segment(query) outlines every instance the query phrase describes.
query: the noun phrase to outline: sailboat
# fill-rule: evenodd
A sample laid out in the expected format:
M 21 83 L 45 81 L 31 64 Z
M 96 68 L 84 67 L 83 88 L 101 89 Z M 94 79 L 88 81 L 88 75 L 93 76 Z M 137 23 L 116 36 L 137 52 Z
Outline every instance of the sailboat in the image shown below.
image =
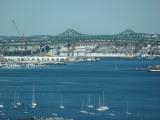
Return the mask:
M 95 107 L 92 105 L 91 106 L 90 99 L 90 94 L 88 97 L 88 106 L 86 107 L 91 108 Z
M 60 100 L 60 104 L 59 108 L 64 109 L 63 100 L 63 96 L 61 94 Z
M 56 113 L 52 113 L 53 116 L 57 116 L 59 114 Z
M 35 88 L 33 84 L 33 91 L 32 102 L 32 106 L 31 106 L 34 110 L 36 106 L 37 105 L 35 100 L 34 91 Z
M 126 115 L 131 115 L 132 113 L 128 111 L 128 100 L 126 103 Z
M 1 116 L 5 116 L 7 114 L 3 112 L 0 113 Z
M 27 107 L 26 105 L 25 108 L 24 114 L 28 114 Z
M 102 106 L 101 104 L 100 95 L 99 98 L 99 108 L 98 106 L 97 111 L 104 111 L 109 110 L 109 107 L 104 105 L 104 93 L 103 91 L 102 100 Z
M 84 114 L 88 114 L 88 111 L 85 111 L 83 108 L 84 104 L 84 100 L 83 99 L 81 107 L 81 111 L 80 112 Z
M 0 108 L 4 108 L 4 106 L 1 102 L 0 107 Z M 1 93 L 0 95 L 1 97 Z
M 15 100 L 15 93 L 14 91 L 13 102 L 13 109 L 18 109 L 18 107 Z
M 17 103 L 16 104 L 17 106 L 21 106 L 21 103 L 19 99 L 19 95 L 17 98 Z

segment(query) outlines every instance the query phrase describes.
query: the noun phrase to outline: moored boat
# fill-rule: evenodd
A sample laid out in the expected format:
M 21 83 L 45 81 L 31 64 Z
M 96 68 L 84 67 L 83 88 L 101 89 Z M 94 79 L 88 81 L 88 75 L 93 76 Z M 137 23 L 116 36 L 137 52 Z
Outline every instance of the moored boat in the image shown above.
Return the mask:
M 86 107 L 90 108 L 92 108 L 95 107 L 91 104 L 90 95 L 88 97 L 88 106 Z
M 63 96 L 61 94 L 60 99 L 60 104 L 59 108 L 62 109 L 64 109 L 63 100 Z
M 103 91 L 102 100 L 102 106 L 101 104 L 101 100 L 99 95 L 99 108 L 98 106 L 97 111 L 103 112 L 104 111 L 109 110 L 109 107 L 105 105 L 104 104 L 104 93 Z
M 148 70 L 151 72 L 160 72 L 160 65 L 154 65 L 152 66 L 148 66 Z
M 35 86 L 33 84 L 33 89 L 32 102 L 32 106 L 31 106 L 34 110 L 36 108 L 37 104 L 35 100 L 35 95 L 34 97 L 35 92 L 34 94 Z

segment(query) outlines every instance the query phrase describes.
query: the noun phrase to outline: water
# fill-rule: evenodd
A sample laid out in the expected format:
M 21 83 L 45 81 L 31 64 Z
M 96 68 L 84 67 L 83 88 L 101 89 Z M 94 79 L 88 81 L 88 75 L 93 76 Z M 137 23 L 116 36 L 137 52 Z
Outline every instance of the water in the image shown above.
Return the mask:
M 90 62 L 72 63 L 65 65 L 50 65 L 46 67 L 30 69 L 0 69 L 0 103 L 4 104 L 6 108 L 0 109 L 4 113 L 7 115 L 0 115 L 0 120 L 15 120 L 18 118 L 35 116 L 39 117 L 46 116 L 52 116 L 51 113 L 56 113 L 60 116 L 68 117 L 69 118 L 73 118 L 76 120 L 160 120 L 160 72 L 134 71 L 133 69 L 155 64 L 160 64 L 160 60 L 138 60 L 116 59 L 107 59 L 96 62 Z M 110 110 L 103 112 L 99 112 L 95 110 L 98 105 L 98 97 L 101 96 L 104 90 L 104 98 L 105 105 L 109 106 Z M 17 97 L 19 95 L 22 106 L 16 110 L 12 109 L 13 97 L 13 92 L 15 92 Z M 32 86 L 35 85 L 35 97 L 37 104 L 37 109 L 31 109 L 32 91 Z M 91 97 L 91 102 L 94 106 L 94 108 L 87 108 L 88 96 L 89 94 Z M 63 102 L 65 109 L 63 110 L 59 109 L 60 101 L 60 96 L 63 96 Z M 79 113 L 81 109 L 94 113 L 94 115 L 89 114 L 85 114 Z M 127 107 L 127 101 L 128 103 L 128 112 L 133 113 L 130 115 L 126 115 Z M 27 107 L 28 114 L 24 114 L 25 107 Z M 84 101 L 84 104 L 82 108 L 82 101 Z

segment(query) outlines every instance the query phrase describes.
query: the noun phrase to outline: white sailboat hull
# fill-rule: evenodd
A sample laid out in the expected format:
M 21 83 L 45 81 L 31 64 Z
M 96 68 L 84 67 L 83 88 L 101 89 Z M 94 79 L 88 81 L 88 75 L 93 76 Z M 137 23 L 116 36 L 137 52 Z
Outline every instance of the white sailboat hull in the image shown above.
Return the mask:
M 127 115 L 131 115 L 133 113 L 130 112 L 126 112 Z
M 64 106 L 62 105 L 60 105 L 59 108 L 64 109 Z
M 19 106 L 21 106 L 21 103 L 19 102 L 15 103 Z
M 88 114 L 88 111 L 82 110 L 79 112 L 86 114 Z
M 0 108 L 4 108 L 4 105 L 2 104 L 0 104 Z
M 97 108 L 97 111 L 105 111 L 109 110 L 109 107 L 107 106 L 101 106 Z
M 24 112 L 24 114 L 28 114 L 30 112 Z
M 160 69 L 151 69 L 148 71 L 155 72 L 160 72 Z
M 18 106 L 17 105 L 13 105 L 13 109 L 18 109 Z
M 88 108 L 94 108 L 94 106 L 92 105 L 88 105 Z
M 53 116 L 57 116 L 59 114 L 56 113 L 52 113 Z
M 32 107 L 33 109 L 37 107 L 35 106 L 38 105 L 34 102 L 32 102 Z

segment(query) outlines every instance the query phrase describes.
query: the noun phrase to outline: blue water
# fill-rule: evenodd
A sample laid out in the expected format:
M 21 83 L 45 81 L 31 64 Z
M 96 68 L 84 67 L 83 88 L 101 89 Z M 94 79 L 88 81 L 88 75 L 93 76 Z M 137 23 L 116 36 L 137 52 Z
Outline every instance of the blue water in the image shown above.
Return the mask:
M 136 71 L 133 69 L 145 67 L 149 65 L 160 64 L 160 60 L 144 60 L 110 59 L 106 59 L 96 62 L 90 62 L 72 63 L 65 65 L 50 65 L 46 67 L 27 69 L 23 68 L 19 69 L 0 69 L 0 103 L 4 104 L 5 106 L 1 111 L 7 115 L 0 115 L 0 120 L 16 120 L 17 118 L 37 116 L 37 117 L 48 116 L 52 116 L 51 113 L 56 113 L 60 116 L 69 118 L 73 118 L 76 120 L 160 120 L 160 73 L 158 72 Z M 105 105 L 109 106 L 110 110 L 103 112 L 99 112 L 95 110 L 98 105 L 98 97 L 101 96 L 104 90 L 104 98 Z M 13 92 L 15 92 L 17 97 L 19 95 L 22 105 L 18 110 L 12 109 L 13 97 Z M 34 83 L 35 87 L 35 96 L 37 104 L 37 109 L 31 109 L 32 91 L 32 87 Z M 95 107 L 92 109 L 87 109 L 88 95 L 92 96 L 91 97 L 91 102 Z M 63 96 L 63 101 L 65 108 L 64 110 L 59 109 L 60 101 L 60 96 Z M 95 113 L 94 115 L 80 113 L 81 109 Z M 127 103 L 128 101 L 128 111 L 132 113 L 131 115 L 126 115 Z M 24 115 L 25 107 L 26 106 L 29 113 Z M 82 107 L 82 101 L 84 101 L 84 105 Z

